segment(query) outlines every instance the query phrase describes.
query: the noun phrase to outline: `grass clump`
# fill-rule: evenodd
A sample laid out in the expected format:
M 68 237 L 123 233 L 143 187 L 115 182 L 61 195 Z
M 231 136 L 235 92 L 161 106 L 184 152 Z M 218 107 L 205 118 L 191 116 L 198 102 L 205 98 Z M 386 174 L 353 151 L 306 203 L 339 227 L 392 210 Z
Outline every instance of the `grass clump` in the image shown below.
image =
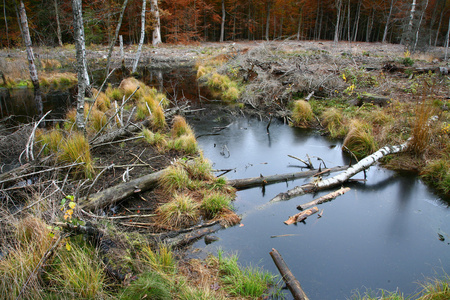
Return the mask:
M 147 271 L 142 274 L 125 289 L 120 297 L 121 300 L 148 299 L 169 300 L 173 299 L 170 292 L 171 286 L 170 281 L 166 278 L 160 274 L 155 272 Z
M 44 155 L 48 155 L 51 153 L 56 153 L 58 150 L 61 143 L 63 139 L 63 133 L 58 129 L 55 128 L 45 133 L 44 132 L 39 130 L 36 135 L 36 141 L 42 145 L 42 147 L 45 147 L 43 151 Z
M 332 138 L 340 138 L 344 137 L 347 133 L 348 130 L 345 125 L 345 120 L 343 115 L 341 111 L 336 108 L 329 108 L 323 112 L 322 117 L 323 121 L 323 125 L 326 127 Z
M 88 141 L 82 133 L 74 132 L 65 139 L 61 145 L 60 150 L 58 154 L 58 161 L 65 163 L 83 163 L 73 168 L 78 172 L 76 173 L 83 173 L 86 178 L 92 178 L 95 172 L 93 167 L 93 163 L 91 155 Z
M 159 132 L 153 132 L 150 130 L 146 128 L 144 128 L 141 133 L 147 143 L 154 146 L 160 151 L 162 151 L 167 144 L 167 141 L 165 135 Z
M 436 188 L 440 191 L 446 194 L 450 193 L 450 160 L 443 158 L 439 159 L 433 161 L 426 165 L 422 171 L 421 175 L 424 180 L 425 181 L 430 184 Z
M 219 268 L 222 282 L 227 285 L 224 287 L 231 295 L 236 296 L 252 297 L 254 298 L 262 296 L 267 290 L 269 286 L 275 284 L 275 277 L 271 274 L 250 266 L 242 270 L 237 261 L 238 257 L 235 255 L 225 258 L 222 251 L 218 251 Z
M 412 126 L 411 136 L 412 138 L 408 146 L 409 150 L 414 154 L 418 156 L 423 155 L 429 146 L 432 134 L 430 119 L 433 113 L 433 109 L 432 106 L 425 102 L 423 102 L 416 107 L 416 115 L 415 120 Z
M 144 247 L 142 250 L 142 255 L 141 260 L 144 265 L 150 267 L 154 271 L 167 274 L 176 274 L 176 261 L 173 253 L 171 249 L 165 244 L 163 243 L 158 245 L 158 249 L 154 250 L 149 246 Z
M 157 210 L 159 215 L 161 219 L 161 223 L 175 228 L 183 226 L 188 226 L 197 221 L 199 217 L 199 204 L 187 194 L 175 194 L 171 201 L 160 206 Z
M 175 139 L 168 142 L 168 148 L 174 150 L 186 153 L 187 154 L 196 154 L 198 151 L 198 145 L 196 140 L 194 136 L 190 135 L 183 135 L 180 137 Z
M 225 101 L 230 101 L 228 102 L 236 101 L 240 96 L 242 91 L 239 87 L 237 82 L 232 80 L 226 75 L 222 75 L 214 71 L 208 79 L 206 84 L 212 91 L 217 93 Z
M 184 117 L 178 115 L 176 116 L 175 116 L 173 120 L 173 124 L 171 130 L 171 134 L 173 138 L 179 137 L 183 135 L 193 135 L 193 131 L 191 127 L 189 126 Z
M 209 181 L 214 179 L 215 178 L 212 174 L 212 168 L 210 162 L 201 156 L 199 156 L 191 161 L 191 163 L 185 164 L 185 168 L 188 173 L 189 177 L 194 180 L 200 180 Z
M 185 188 L 189 185 L 190 181 L 188 174 L 182 165 L 176 164 L 167 168 L 164 173 L 159 180 L 159 184 L 163 190 L 169 193 Z
M 311 106 L 307 101 L 303 100 L 298 100 L 293 103 L 292 114 L 293 124 L 294 126 L 303 127 L 307 127 L 312 120 L 313 120 L 314 116 Z
M 362 158 L 373 153 L 373 152 L 377 150 L 377 145 L 373 136 L 371 126 L 367 123 L 356 119 L 351 121 L 349 131 L 343 142 L 343 150 L 352 152 L 357 158 Z
M 430 278 L 426 282 L 421 284 L 422 289 L 420 293 L 421 295 L 420 300 L 441 300 L 450 299 L 450 276 L 446 273 L 442 279 L 433 278 L 435 279 Z
M 113 88 L 111 84 L 108 84 L 108 86 L 106 90 L 105 89 L 105 94 L 109 99 L 119 101 L 117 100 L 122 100 L 123 94 L 121 90 L 117 88 Z
M 105 124 L 106 126 L 107 119 L 106 114 L 100 110 L 94 107 L 91 111 L 91 112 L 88 125 L 90 125 L 89 128 L 89 129 L 95 133 L 101 130 Z
M 232 199 L 230 195 L 221 192 L 215 191 L 205 193 L 201 206 L 206 212 L 209 217 L 213 218 L 220 214 L 223 211 L 232 209 Z

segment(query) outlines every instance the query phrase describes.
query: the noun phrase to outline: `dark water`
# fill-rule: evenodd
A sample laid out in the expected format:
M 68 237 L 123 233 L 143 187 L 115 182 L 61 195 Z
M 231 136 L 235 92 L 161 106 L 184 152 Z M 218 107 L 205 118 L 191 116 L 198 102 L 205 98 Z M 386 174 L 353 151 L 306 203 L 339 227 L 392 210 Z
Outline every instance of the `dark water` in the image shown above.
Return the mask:
M 283 202 L 263 206 L 275 195 L 311 179 L 267 186 L 264 194 L 261 187 L 240 191 L 234 204 L 238 214 L 242 214 L 242 225 L 219 231 L 217 235 L 221 240 L 207 246 L 202 239 L 192 246 L 215 254 L 219 248 L 229 252 L 238 254 L 243 265 L 251 264 L 279 274 L 269 254 L 273 247 L 279 251 L 310 299 L 349 299 L 356 288 L 363 294 L 367 289 L 376 290 L 380 288 L 392 291 L 398 289 L 407 296 L 418 291 L 418 281 L 423 281 L 425 277 L 442 275 L 443 270 L 450 271 L 450 211 L 446 204 L 429 190 L 420 180 L 413 176 L 403 176 L 375 166 L 367 171 L 367 183 L 350 184 L 351 191 L 318 207 L 324 210 L 323 217 L 319 219 L 314 215 L 307 219 L 305 224 L 287 226 L 282 222 L 297 212 L 296 207 L 330 191 L 325 191 L 315 195 L 306 195 Z M 266 124 L 254 119 L 238 118 L 218 136 L 203 136 L 198 139 L 205 156 L 213 162 L 215 169 L 237 168 L 235 172 L 225 175 L 231 179 L 292 172 L 299 169 L 291 165 L 302 165 L 286 155 L 290 154 L 305 159 L 307 155 L 321 157 L 329 167 L 348 163 L 340 150 L 341 142 L 332 142 L 314 133 L 289 127 L 277 122 L 270 127 L 270 135 L 266 134 Z M 227 126 L 228 122 L 215 122 L 213 118 L 205 118 L 200 121 L 191 120 L 197 135 L 208 133 L 213 126 Z M 274 238 L 270 236 L 292 234 L 292 236 Z M 438 233 L 445 237 L 445 241 L 439 241 Z M 318 161 L 313 157 L 312 162 L 318 167 Z M 361 173 L 354 178 L 364 178 Z

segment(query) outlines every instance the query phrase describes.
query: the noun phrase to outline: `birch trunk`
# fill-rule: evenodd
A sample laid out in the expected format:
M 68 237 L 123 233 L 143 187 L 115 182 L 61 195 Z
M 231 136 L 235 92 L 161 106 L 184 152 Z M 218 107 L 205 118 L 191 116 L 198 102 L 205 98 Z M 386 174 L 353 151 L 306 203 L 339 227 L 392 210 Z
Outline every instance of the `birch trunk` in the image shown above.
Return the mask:
M 422 11 L 417 28 L 415 36 L 415 40 L 413 50 L 413 52 L 415 52 L 418 42 L 419 37 L 419 33 L 421 25 L 423 18 L 424 14 L 425 16 L 426 11 L 429 1 L 427 0 L 425 2 L 424 8 L 423 6 Z
M 140 39 L 137 52 L 136 55 L 135 61 L 134 61 L 132 69 L 132 73 L 136 72 L 137 66 L 140 59 L 142 48 L 144 42 L 145 34 L 145 18 L 146 4 L 146 0 L 143 0 L 142 3 L 141 22 L 141 32 Z
M 221 27 L 220 42 L 223 42 L 224 40 L 225 21 L 226 16 L 225 5 L 224 0 L 222 0 L 221 6 L 222 8 L 222 12 Z
M 266 24 L 266 28 L 265 32 L 266 40 L 269 41 L 269 35 L 270 19 L 271 4 L 269 1 L 267 4 L 267 9 Z
M 161 32 L 160 16 L 158 4 L 158 0 L 151 0 L 151 9 L 153 13 L 154 19 L 154 27 L 152 35 L 152 45 L 155 46 L 161 43 L 162 43 L 160 30 Z
M 294 197 L 302 195 L 316 191 L 321 190 L 340 185 L 358 173 L 370 167 L 380 159 L 385 156 L 389 154 L 393 154 L 401 152 L 405 150 L 408 146 L 408 142 L 395 146 L 385 146 L 384 148 L 380 149 L 371 155 L 361 160 L 356 164 L 345 171 L 331 178 L 317 182 L 313 183 L 308 183 L 301 186 L 298 186 L 284 193 L 279 194 L 269 201 L 271 202 L 277 202 L 290 199 Z
M 445 46 L 445 60 L 447 60 L 448 56 L 449 41 L 450 37 L 450 17 L 449 19 L 449 23 L 448 30 L 446 35 Z
M 30 76 L 34 89 L 34 99 L 37 111 L 39 117 L 42 117 L 43 113 L 43 109 L 42 98 L 40 88 L 38 75 L 37 70 L 34 59 L 34 55 L 32 45 L 29 29 L 25 7 L 23 1 L 21 0 L 19 9 L 20 17 L 20 22 L 22 30 L 23 39 L 26 47 L 27 56 L 29 68 Z
M 55 14 L 57 26 L 57 33 L 58 43 L 61 48 L 63 46 L 62 39 L 61 28 L 60 26 L 59 13 L 57 0 L 54 0 L 54 4 Z
M 416 0 L 412 0 L 412 3 L 410 13 L 409 20 L 406 33 L 405 34 L 405 45 L 407 50 L 409 50 L 411 45 L 412 40 L 413 22 L 415 13 L 416 5 Z
M 110 67 L 110 62 L 113 50 L 118 37 L 122 22 L 124 13 L 127 5 L 128 0 L 124 0 L 121 10 L 118 23 L 116 27 L 115 34 L 109 46 L 108 54 L 107 57 L 106 72 L 106 76 L 108 75 Z
M 359 23 L 361 12 L 361 7 L 362 1 L 360 0 L 358 1 L 357 14 L 354 27 L 353 38 L 354 43 L 357 39 L 358 31 L 359 27 Z
M 8 24 L 6 14 L 6 5 L 5 0 L 3 0 L 3 9 L 5 24 L 5 28 L 7 40 L 8 50 L 10 46 L 9 37 Z
M 335 29 L 334 38 L 334 42 L 335 44 L 338 43 L 339 38 L 340 24 L 340 16 L 341 12 L 342 0 L 336 0 L 337 14 L 337 19 Z
M 383 35 L 382 42 L 382 43 L 386 43 L 387 36 L 390 22 L 391 17 L 393 9 L 394 0 L 391 0 L 390 3 L 390 7 L 386 22 Z
M 85 92 L 88 85 L 89 87 L 89 77 L 87 76 L 86 57 L 83 20 L 82 13 L 82 5 L 81 0 L 72 0 L 72 6 L 74 19 L 73 24 L 74 28 L 75 44 L 76 48 L 77 68 L 78 87 L 77 104 L 76 124 L 78 129 L 81 131 L 85 131 L 84 108 L 84 104 Z

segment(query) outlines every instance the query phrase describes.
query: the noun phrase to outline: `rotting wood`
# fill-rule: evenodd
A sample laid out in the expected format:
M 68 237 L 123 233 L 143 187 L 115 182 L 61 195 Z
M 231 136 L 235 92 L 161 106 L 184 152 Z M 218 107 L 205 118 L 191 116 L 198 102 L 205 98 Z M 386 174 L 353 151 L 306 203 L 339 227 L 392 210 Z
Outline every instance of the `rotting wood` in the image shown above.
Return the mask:
M 350 190 L 351 189 L 347 187 L 343 187 L 333 192 L 320 197 L 307 203 L 303 204 L 297 206 L 297 209 L 302 210 L 304 210 L 312 206 L 318 205 L 332 200 L 337 197 L 341 195 L 342 195 Z
M 408 146 L 409 140 L 404 143 L 400 145 L 392 146 L 386 146 L 380 149 L 374 153 L 368 156 L 361 160 L 356 164 L 346 170 L 335 176 L 324 180 L 309 183 L 299 186 L 294 187 L 294 188 L 283 193 L 280 193 L 268 202 L 271 203 L 281 201 L 288 200 L 294 197 L 321 190 L 341 185 L 345 182 L 350 178 L 360 172 L 368 168 L 374 164 L 380 159 L 385 156 L 389 154 L 393 154 L 398 153 L 404 151 Z
M 279 252 L 273 248 L 270 254 L 283 279 L 295 300 L 309 300 L 309 299 L 303 290 L 299 282 L 292 273 Z
M 296 214 L 293 216 L 289 217 L 289 219 L 283 222 L 287 225 L 290 225 L 299 222 L 304 221 L 308 217 L 313 214 L 318 212 L 320 210 L 316 207 L 314 207 L 309 209 L 308 209 Z
M 166 238 L 162 241 L 167 245 L 174 248 L 180 247 L 191 243 L 195 241 L 208 234 L 210 234 L 222 228 L 222 226 L 218 223 L 214 224 L 214 225 L 207 227 L 188 232 L 189 233 L 180 234 L 173 238 Z
M 311 177 L 319 173 L 319 170 L 312 170 L 308 171 L 282 174 L 278 174 L 274 175 L 250 178 L 229 180 L 226 183 L 238 189 L 243 189 L 250 188 L 256 186 L 266 185 L 279 182 L 292 180 L 300 178 L 304 178 Z M 331 168 L 326 171 L 330 172 L 336 172 L 346 170 L 349 166 L 339 166 L 337 167 Z M 320 173 L 322 174 L 327 170 L 324 170 Z

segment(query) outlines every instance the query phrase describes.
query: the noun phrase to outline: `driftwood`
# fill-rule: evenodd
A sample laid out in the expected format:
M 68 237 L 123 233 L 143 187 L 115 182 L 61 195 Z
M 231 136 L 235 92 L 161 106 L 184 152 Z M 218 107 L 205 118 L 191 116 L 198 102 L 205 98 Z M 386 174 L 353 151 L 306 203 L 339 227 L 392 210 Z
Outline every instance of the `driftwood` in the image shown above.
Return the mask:
M 300 172 L 273 175 L 269 176 L 263 176 L 251 178 L 241 179 L 228 180 L 226 183 L 238 189 L 243 189 L 250 188 L 256 186 L 264 185 L 301 178 L 311 177 L 320 173 L 321 174 L 329 172 L 335 172 L 345 170 L 349 167 L 347 166 L 340 166 L 321 171 L 315 170 Z
M 342 187 L 342 188 L 338 190 L 328 194 L 320 197 L 307 203 L 297 206 L 297 209 L 302 210 L 306 209 L 312 206 L 318 205 L 329 201 L 337 197 L 338 196 L 342 195 L 351 189 L 347 187 Z
M 319 211 L 317 207 L 312 207 L 314 208 L 311 208 L 296 214 L 293 216 L 289 217 L 289 219 L 283 222 L 287 225 L 290 225 L 295 223 L 303 221 L 309 216 Z
M 368 168 L 374 164 L 380 159 L 385 156 L 389 154 L 393 154 L 401 152 L 405 150 L 408 145 L 408 141 L 400 145 L 392 146 L 386 146 L 380 149 L 374 153 L 361 160 L 356 164 L 349 168 L 345 171 L 335 176 L 325 180 L 314 182 L 308 183 L 301 186 L 297 186 L 294 188 L 284 193 L 279 194 L 269 201 L 269 203 L 292 199 L 291 198 L 320 190 L 321 190 L 341 185 L 353 176 L 362 171 Z
M 275 249 L 273 247 L 270 253 L 271 256 L 282 277 L 294 298 L 296 300 L 307 300 L 309 299 L 306 295 L 301 286 L 299 282 L 292 273 L 279 252 Z

